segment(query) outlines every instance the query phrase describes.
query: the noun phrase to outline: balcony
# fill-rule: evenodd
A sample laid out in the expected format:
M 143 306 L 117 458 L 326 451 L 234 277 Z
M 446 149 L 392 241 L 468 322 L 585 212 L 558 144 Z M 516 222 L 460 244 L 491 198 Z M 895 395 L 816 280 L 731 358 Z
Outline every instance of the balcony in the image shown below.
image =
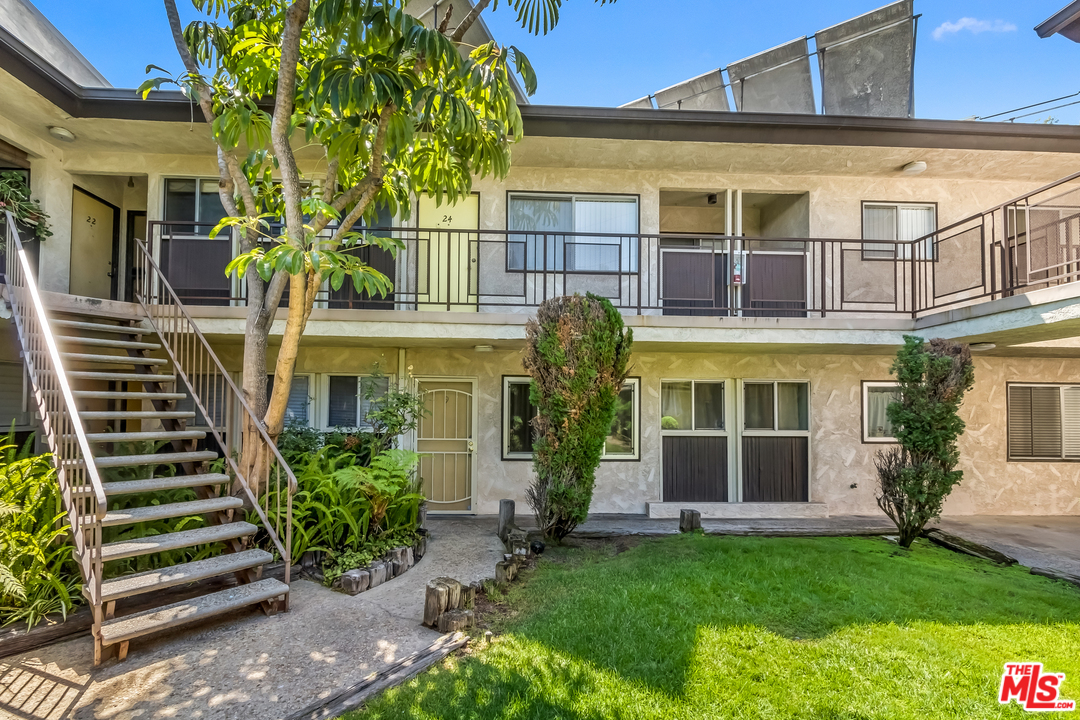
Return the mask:
M 348 250 L 392 279 L 395 289 L 384 298 L 357 295 L 348 281 L 337 292 L 325 285 L 318 297 L 318 308 L 337 309 L 529 314 L 546 298 L 588 291 L 607 298 L 626 315 L 776 318 L 915 318 L 1080 280 L 1080 188 L 1072 177 L 908 242 L 835 238 L 757 238 L 702 234 L 529 233 L 501 230 L 446 230 L 399 227 L 368 230 L 398 238 L 405 246 L 396 256 L 371 245 Z M 189 305 L 243 306 L 244 284 L 222 272 L 236 251 L 234 239 L 223 233 L 211 241 L 208 224 L 151 222 L 150 233 L 156 259 L 181 300 Z

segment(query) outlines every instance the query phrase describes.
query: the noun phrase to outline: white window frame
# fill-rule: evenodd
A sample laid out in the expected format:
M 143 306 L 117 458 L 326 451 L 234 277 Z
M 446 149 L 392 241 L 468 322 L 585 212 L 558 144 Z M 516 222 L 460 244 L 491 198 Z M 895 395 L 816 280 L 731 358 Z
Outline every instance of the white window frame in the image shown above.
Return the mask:
M 358 392 L 361 379 L 375 377 L 369 373 L 332 372 L 334 373 L 323 373 L 318 376 L 318 396 L 316 404 L 317 422 L 310 425 L 326 433 L 342 426 L 333 426 L 328 424 L 330 396 L 330 377 L 354 377 L 358 379 Z M 388 390 L 397 384 L 396 375 L 386 374 L 382 376 L 388 383 Z M 365 426 L 359 424 L 359 417 L 356 425 L 351 426 L 365 430 Z M 358 399 L 357 413 L 360 409 L 359 398 Z
M 606 443 L 601 456 L 601 462 L 624 462 L 639 461 L 641 456 L 641 381 L 639 377 L 625 379 L 624 387 L 628 385 L 633 387 L 633 400 L 632 411 L 634 420 L 633 425 L 633 440 L 634 454 L 607 454 Z M 501 401 L 501 424 L 502 429 L 501 456 L 502 460 L 532 460 L 532 453 L 508 452 L 509 426 L 509 385 L 532 381 L 529 376 L 505 376 L 503 380 L 503 391 Z
M 861 412 L 862 442 L 866 444 L 897 444 L 898 440 L 894 437 L 871 437 L 869 431 L 869 418 L 868 414 L 869 388 L 894 388 L 899 389 L 899 384 L 894 381 L 862 381 L 861 396 Z
M 896 243 L 900 243 L 900 213 L 901 208 L 918 209 L 930 209 L 933 214 L 933 221 L 934 233 L 938 228 L 938 216 L 936 203 L 899 202 L 876 201 L 862 201 L 860 205 L 860 226 L 865 236 L 865 212 L 867 207 L 892 208 L 896 210 Z M 860 257 L 864 261 L 891 261 L 899 259 L 911 259 L 911 245 L 893 245 L 894 252 L 891 257 L 877 257 L 867 256 L 867 245 L 882 244 L 892 245 L 889 241 L 877 240 L 870 240 L 863 236 Z M 936 260 L 934 249 L 934 237 L 927 238 L 925 250 L 917 260 Z M 870 248 L 869 252 L 884 252 L 883 248 Z
M 729 436 L 731 425 L 735 415 L 731 390 L 734 385 L 729 378 L 661 378 L 660 383 L 660 401 L 658 405 L 658 425 L 661 436 Z M 687 383 L 691 383 L 691 415 L 693 427 L 689 429 L 668 430 L 662 429 L 663 407 L 663 385 L 673 383 Z M 724 401 L 724 428 L 719 430 L 715 429 L 696 429 L 696 399 L 694 391 L 694 385 L 699 384 L 719 384 L 723 385 Z
M 573 240 L 578 237 L 576 230 L 565 231 L 525 230 L 510 230 L 511 204 L 515 198 L 548 198 L 560 200 L 571 200 L 571 224 L 576 228 L 576 207 L 579 200 L 588 200 L 633 203 L 636 213 L 636 231 L 623 237 L 629 238 L 640 234 L 641 226 L 641 204 L 639 195 L 625 193 L 601 194 L 530 191 L 512 191 L 507 194 L 506 219 L 508 239 L 514 235 L 569 235 Z M 641 260 L 639 243 L 631 243 L 629 250 L 629 267 L 615 270 L 584 270 L 528 268 L 527 252 L 523 268 L 513 268 L 509 267 L 509 250 L 507 260 L 507 271 L 512 273 L 527 272 L 539 272 L 599 275 L 637 274 Z M 621 259 L 623 249 L 620 241 L 619 250 Z M 610 233 L 597 233 L 601 235 Z
M 1058 383 L 1008 382 L 1006 386 L 1006 451 L 1007 461 L 1014 462 L 1080 462 L 1080 455 L 1072 456 L 1066 454 L 1065 429 L 1066 418 L 1065 389 L 1080 389 L 1080 384 Z M 1053 388 L 1058 389 L 1060 408 L 1060 455 L 1056 457 L 1052 456 L 1013 456 L 1009 448 L 1009 437 L 1010 429 L 1008 419 L 1010 411 L 1011 393 L 1012 388 L 1022 388 L 1020 387 Z

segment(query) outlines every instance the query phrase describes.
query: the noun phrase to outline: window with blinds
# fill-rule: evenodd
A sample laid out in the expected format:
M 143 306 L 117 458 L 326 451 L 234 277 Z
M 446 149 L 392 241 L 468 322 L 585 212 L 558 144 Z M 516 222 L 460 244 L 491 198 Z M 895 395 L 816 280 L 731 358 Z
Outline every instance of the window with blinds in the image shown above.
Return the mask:
M 367 377 L 352 375 L 333 375 L 328 377 L 327 386 L 326 418 L 325 427 L 329 429 L 337 427 L 348 428 L 371 428 L 367 418 L 369 413 L 389 391 L 389 377 Z
M 217 374 L 212 375 L 196 374 L 189 377 L 190 382 L 194 386 L 202 404 L 214 418 L 213 427 L 220 431 L 225 431 L 228 399 L 225 392 L 225 384 L 224 377 Z M 177 382 L 177 391 L 184 392 L 185 398 L 176 402 L 176 410 L 184 412 L 196 412 L 196 418 L 188 421 L 187 428 L 210 428 L 211 426 L 203 412 L 199 408 L 186 384 Z
M 638 201 L 635 196 L 547 195 L 513 194 L 508 197 L 508 228 L 519 232 L 509 236 L 507 266 L 508 270 L 620 273 L 637 272 Z
M 1010 384 L 1008 388 L 1008 459 L 1060 460 L 1080 460 L 1080 386 L 1036 385 Z
M 879 203 L 863 203 L 863 240 L 871 240 L 909 242 L 925 236 L 936 230 L 936 206 L 926 204 Z M 879 259 L 910 258 L 912 245 L 898 245 L 891 242 L 865 242 L 862 247 L 862 258 L 868 260 Z M 916 259 L 926 259 L 933 258 L 933 238 L 929 238 L 924 246 L 917 250 Z
M 296 424 L 305 426 L 310 424 L 310 409 L 311 397 L 309 376 L 303 375 L 297 375 L 293 377 L 286 409 L 285 420 L 286 425 Z M 267 398 L 272 395 L 274 384 L 274 375 L 269 375 L 267 379 Z

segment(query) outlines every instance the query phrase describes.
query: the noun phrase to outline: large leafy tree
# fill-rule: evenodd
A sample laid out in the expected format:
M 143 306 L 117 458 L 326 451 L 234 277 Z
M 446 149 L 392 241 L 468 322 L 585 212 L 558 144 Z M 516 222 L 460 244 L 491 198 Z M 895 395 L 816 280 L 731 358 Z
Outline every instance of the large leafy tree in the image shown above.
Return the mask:
M 176 81 L 198 104 L 217 146 L 220 198 L 229 216 L 220 226 L 234 226 L 240 234 L 240 254 L 228 267 L 246 281 L 247 311 L 242 390 L 274 439 L 282 431 L 298 348 L 320 287 L 327 280 L 335 290 L 348 280 L 360 292 L 385 295 L 392 281 L 346 251 L 367 242 L 395 252 L 397 241 L 353 232 L 360 218 L 373 218 L 379 205 L 408 217 L 411 198 L 424 191 L 450 203 L 470 190 L 473 177 L 508 174 L 511 145 L 522 137 L 522 123 L 510 75 L 517 74 L 530 95 L 537 83 L 528 59 L 517 48 L 490 42 L 474 48 L 464 45 L 464 36 L 486 8 L 497 9 L 500 0 L 480 0 L 455 24 L 453 6 L 443 3 L 440 26 L 428 27 L 408 13 L 408 0 L 193 0 L 194 7 L 209 18 L 182 27 L 174 0 L 164 0 L 171 30 L 186 71 L 178 77 L 154 77 L 143 84 L 143 92 Z M 504 0 L 529 32 L 546 34 L 557 22 L 561 0 Z M 288 312 L 276 363 L 272 396 L 266 397 L 267 347 L 271 324 L 287 287 Z M 256 464 L 251 428 L 246 428 L 242 465 L 250 471 Z M 270 219 L 281 220 L 281 230 L 271 230 Z

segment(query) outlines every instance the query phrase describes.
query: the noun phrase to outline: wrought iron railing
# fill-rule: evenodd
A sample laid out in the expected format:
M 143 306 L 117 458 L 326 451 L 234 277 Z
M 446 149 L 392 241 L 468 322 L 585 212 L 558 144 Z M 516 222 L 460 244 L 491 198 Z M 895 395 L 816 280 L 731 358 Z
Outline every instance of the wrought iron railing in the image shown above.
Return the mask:
M 136 239 L 134 297 L 146 312 L 177 375 L 188 389 L 197 413 L 196 424 L 207 428 L 222 451 L 229 470 L 239 484 L 251 507 L 257 514 L 271 542 L 284 562 L 285 582 L 290 583 L 292 535 L 292 497 L 297 489 L 296 477 L 267 433 L 262 420 L 258 418 L 210 346 L 144 243 Z M 227 432 L 228 418 L 238 419 L 243 428 L 238 439 L 236 433 Z
M 95 610 L 100 606 L 103 563 L 101 554 L 102 538 L 101 520 L 106 513 L 107 505 L 103 487 L 63 364 L 28 254 L 20 239 L 15 219 L 10 212 L 6 212 L 6 233 L 4 279 L 7 301 L 10 305 L 22 348 L 22 355 L 31 384 L 37 412 L 41 419 L 42 435 L 49 449 L 61 491 L 64 510 L 73 536 L 74 556 L 80 567 L 84 582 L 82 591 Z
M 393 280 L 394 290 L 385 297 L 359 295 L 348 282 L 337 291 L 325 284 L 318 297 L 319 307 L 334 309 L 385 309 L 423 311 L 528 312 L 549 297 L 589 291 L 604 296 L 626 314 L 767 317 L 810 317 L 917 316 L 1080 280 L 1080 173 L 910 241 L 827 238 L 769 238 L 699 234 L 621 234 L 396 228 L 374 228 L 368 233 L 395 236 L 403 247 L 396 255 L 372 245 L 348 249 Z M 244 284 L 221 271 L 237 250 L 227 233 L 210 240 L 211 223 L 150 222 L 150 232 L 165 271 L 185 304 L 244 305 Z

